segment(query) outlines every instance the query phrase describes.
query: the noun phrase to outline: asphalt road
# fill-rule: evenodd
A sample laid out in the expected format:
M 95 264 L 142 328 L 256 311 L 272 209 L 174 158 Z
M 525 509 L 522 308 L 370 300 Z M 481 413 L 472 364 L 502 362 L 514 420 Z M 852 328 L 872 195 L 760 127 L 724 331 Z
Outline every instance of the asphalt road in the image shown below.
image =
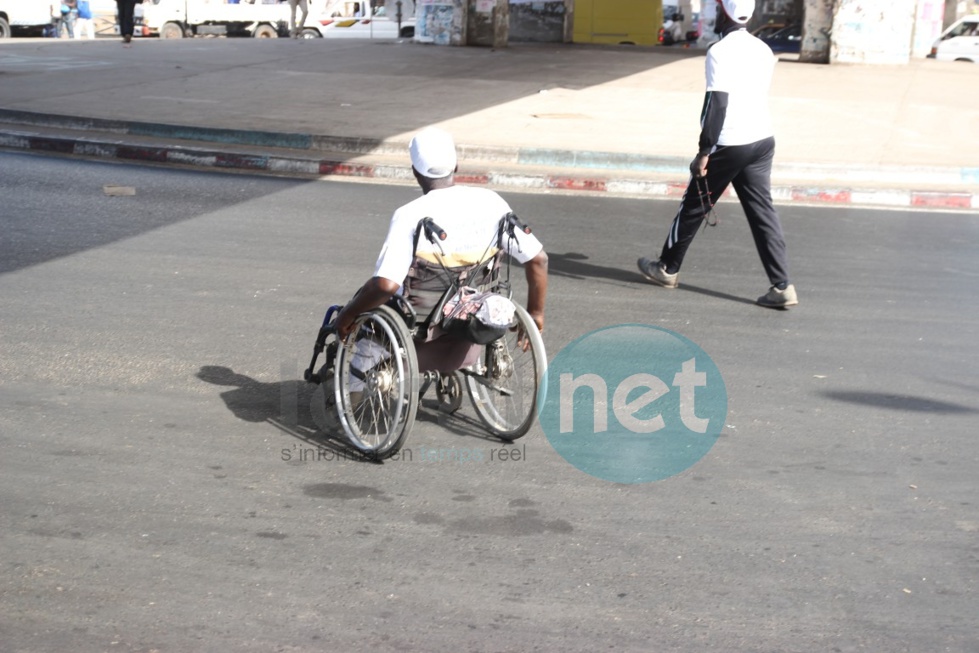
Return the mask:
M 801 306 L 783 313 L 751 305 L 767 286 L 738 206 L 720 205 L 721 224 L 697 236 L 675 292 L 644 285 L 633 270 L 636 256 L 657 251 L 676 206 L 668 202 L 509 194 L 506 199 L 532 224 L 551 254 L 552 281 L 545 341 L 551 358 L 570 341 L 598 327 L 634 322 L 666 327 L 701 345 L 723 373 L 729 397 L 727 424 L 716 445 L 694 467 L 661 482 L 621 486 L 583 474 L 557 454 L 537 427 L 517 444 L 520 460 L 489 455 L 504 445 L 481 435 L 468 404 L 458 417 L 442 418 L 427 404 L 407 445 L 415 457 L 378 465 L 350 459 L 321 442 L 301 377 L 325 305 L 345 299 L 370 273 L 391 209 L 417 193 L 408 187 L 284 180 L 0 154 L 0 498 L 0 651 L 596 651 L 977 651 L 976 599 L 979 562 L 976 464 L 979 216 L 791 207 L 782 209 Z M 481 460 L 427 459 L 425 449 L 481 454 Z M 105 184 L 134 188 L 135 196 L 106 196 Z

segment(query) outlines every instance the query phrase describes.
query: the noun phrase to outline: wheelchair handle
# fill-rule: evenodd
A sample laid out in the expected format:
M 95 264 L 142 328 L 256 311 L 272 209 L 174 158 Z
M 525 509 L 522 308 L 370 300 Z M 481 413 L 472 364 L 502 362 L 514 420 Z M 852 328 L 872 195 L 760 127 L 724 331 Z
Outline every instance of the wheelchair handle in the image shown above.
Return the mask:
M 433 218 L 424 218 L 422 221 L 422 226 L 425 232 L 427 239 L 434 244 L 437 244 L 436 239 L 443 241 L 447 238 L 446 232 L 434 222 Z
M 506 214 L 505 218 L 509 226 L 511 234 L 513 229 L 517 228 L 524 233 L 529 235 L 532 231 L 529 226 L 521 222 L 517 216 L 512 212 Z

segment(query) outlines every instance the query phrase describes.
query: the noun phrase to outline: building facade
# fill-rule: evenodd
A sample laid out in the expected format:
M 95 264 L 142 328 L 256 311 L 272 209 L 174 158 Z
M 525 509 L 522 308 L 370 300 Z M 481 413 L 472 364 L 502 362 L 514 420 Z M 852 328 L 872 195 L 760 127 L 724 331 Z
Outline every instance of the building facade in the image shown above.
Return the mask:
M 675 36 L 663 33 L 672 26 L 682 36 L 684 44 L 704 47 L 712 31 L 715 0 L 415 0 L 411 2 L 417 18 L 416 40 L 437 44 L 504 47 L 511 42 L 563 42 L 642 45 L 675 44 Z M 768 24 L 802 24 L 800 61 L 814 63 L 900 64 L 926 55 L 941 31 L 965 13 L 979 13 L 979 0 L 759 0 L 749 30 Z

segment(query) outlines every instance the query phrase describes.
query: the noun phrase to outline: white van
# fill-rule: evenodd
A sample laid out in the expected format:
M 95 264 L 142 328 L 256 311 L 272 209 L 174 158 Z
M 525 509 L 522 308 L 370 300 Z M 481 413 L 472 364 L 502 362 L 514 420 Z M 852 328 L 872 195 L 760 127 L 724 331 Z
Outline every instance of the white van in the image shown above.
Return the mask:
M 41 27 L 52 23 L 52 2 L 48 0 L 0 0 L 0 38 L 10 38 L 12 34 L 12 28 L 18 28 Z
M 933 45 L 929 58 L 945 61 L 970 61 L 974 63 L 979 63 L 979 15 L 968 15 L 956 22 L 945 31 Z

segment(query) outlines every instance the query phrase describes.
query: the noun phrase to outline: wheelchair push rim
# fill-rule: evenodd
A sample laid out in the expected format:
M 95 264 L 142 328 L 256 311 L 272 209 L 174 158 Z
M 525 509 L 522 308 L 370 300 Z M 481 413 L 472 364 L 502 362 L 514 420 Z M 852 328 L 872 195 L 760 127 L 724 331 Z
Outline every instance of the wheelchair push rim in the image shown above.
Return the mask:
M 511 441 L 520 438 L 528 432 L 537 414 L 539 388 L 546 368 L 546 357 L 543 340 L 533 320 L 523 307 L 515 305 L 518 328 L 509 332 L 497 341 L 486 346 L 483 357 L 475 371 L 470 370 L 465 375 L 467 389 L 474 408 L 487 430 L 503 440 Z M 525 352 L 520 344 L 521 334 L 528 339 L 529 347 Z
M 350 337 L 341 345 L 334 370 L 334 398 L 340 425 L 349 441 L 362 452 L 380 458 L 389 457 L 401 449 L 415 420 L 418 401 L 418 382 L 417 361 L 410 335 L 400 316 L 390 308 L 383 306 L 358 317 Z

